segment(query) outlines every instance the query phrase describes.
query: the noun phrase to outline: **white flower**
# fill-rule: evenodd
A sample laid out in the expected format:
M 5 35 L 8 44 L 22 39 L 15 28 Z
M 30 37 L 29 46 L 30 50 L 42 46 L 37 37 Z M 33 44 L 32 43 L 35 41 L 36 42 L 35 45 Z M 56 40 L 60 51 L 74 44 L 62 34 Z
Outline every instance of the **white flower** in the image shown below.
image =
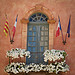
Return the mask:
M 47 62 L 47 60 L 52 61 L 60 60 L 61 59 L 65 58 L 65 55 L 64 57 L 63 53 L 67 54 L 66 53 L 65 51 L 52 49 L 53 50 L 46 50 L 43 55 L 44 55 L 44 61 Z
M 21 57 L 28 56 L 29 59 L 30 57 L 30 52 L 25 50 L 26 49 L 21 49 L 17 48 L 15 49 L 11 49 L 11 51 L 9 51 L 6 53 L 7 57 L 12 57 L 12 59 L 19 58 L 19 55 Z
M 65 61 L 62 62 L 58 62 L 60 63 L 55 62 L 53 65 L 52 63 L 48 65 L 38 64 L 31 63 L 30 65 L 26 65 L 23 63 L 11 63 L 10 65 L 6 66 L 5 71 L 7 72 L 11 72 L 15 74 L 22 72 L 26 72 L 27 73 L 32 71 L 36 72 L 43 71 L 48 71 L 49 73 L 53 73 L 55 70 L 56 74 L 60 71 L 63 72 L 69 71 L 69 67 L 65 62 Z M 62 65 L 65 64 L 65 66 Z M 57 65 L 57 66 L 56 67 L 56 65 Z M 60 68 L 59 69 L 59 67 L 60 67 Z

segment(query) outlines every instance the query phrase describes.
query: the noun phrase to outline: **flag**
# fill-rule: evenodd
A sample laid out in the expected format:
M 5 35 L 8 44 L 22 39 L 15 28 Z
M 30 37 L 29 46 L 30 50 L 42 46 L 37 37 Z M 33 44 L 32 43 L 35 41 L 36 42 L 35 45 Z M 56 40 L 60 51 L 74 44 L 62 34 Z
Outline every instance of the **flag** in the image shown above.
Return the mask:
M 68 25 L 67 32 L 68 33 L 68 37 L 70 37 L 70 22 L 71 16 L 70 16 Z
M 56 37 L 60 35 L 61 26 L 60 21 L 60 17 L 59 19 L 58 24 L 56 32 Z
M 9 31 L 8 21 L 7 18 L 5 24 L 4 28 L 4 32 L 7 37 L 8 30 Z
M 15 23 L 12 31 L 13 31 L 13 37 L 14 39 L 15 31 L 16 31 L 17 19 L 18 15 L 17 15 Z

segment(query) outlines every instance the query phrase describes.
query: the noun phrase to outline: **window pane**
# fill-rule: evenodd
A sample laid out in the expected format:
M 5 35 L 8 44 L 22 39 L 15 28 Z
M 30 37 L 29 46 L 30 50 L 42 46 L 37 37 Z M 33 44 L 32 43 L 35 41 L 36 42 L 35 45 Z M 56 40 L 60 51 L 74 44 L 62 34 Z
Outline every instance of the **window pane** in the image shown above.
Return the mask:
M 28 46 L 32 46 L 33 42 L 28 42 Z
M 48 46 L 48 42 L 45 42 L 45 46 Z
M 36 42 L 33 42 L 33 46 L 36 46 Z
M 40 17 L 38 17 L 39 22 L 40 21 Z
M 48 31 L 45 31 L 45 35 L 48 35 Z
M 41 41 L 44 41 L 44 37 L 41 37 Z
M 48 30 L 48 27 L 45 27 L 45 30 Z
M 49 18 L 44 19 L 47 21 L 48 19 Z
M 29 32 L 29 36 L 32 36 L 32 32 Z
M 41 18 L 41 21 L 43 21 L 43 18 Z
M 31 47 L 28 47 L 28 51 L 31 51 Z
M 37 18 L 35 18 L 35 21 L 37 21 Z
M 41 30 L 44 30 L 44 26 L 43 27 L 42 25 Z
M 33 36 L 36 36 L 36 32 L 33 32 Z
M 29 21 L 32 21 L 32 18 L 30 18 Z
M 46 42 L 48 39 L 48 37 L 45 37 Z
M 44 42 L 40 42 L 40 46 L 43 46 L 44 44 Z
M 34 25 L 33 28 L 34 32 L 36 29 L 36 27 Z
M 29 26 L 29 31 L 33 30 L 32 29 L 32 26 Z
M 32 41 L 32 37 L 28 37 L 28 41 Z
M 33 47 L 33 52 L 36 52 L 36 47 Z
M 44 14 L 41 16 L 45 18 L 46 17 Z
M 43 45 L 42 47 L 41 45 L 41 51 L 45 50 L 44 49 Z
M 36 15 L 35 13 L 32 17 L 32 18 L 36 17 Z
M 41 16 L 41 13 L 37 13 L 37 16 Z
M 41 31 L 41 35 L 44 35 L 44 31 Z
M 33 41 L 36 41 L 36 37 L 33 37 Z

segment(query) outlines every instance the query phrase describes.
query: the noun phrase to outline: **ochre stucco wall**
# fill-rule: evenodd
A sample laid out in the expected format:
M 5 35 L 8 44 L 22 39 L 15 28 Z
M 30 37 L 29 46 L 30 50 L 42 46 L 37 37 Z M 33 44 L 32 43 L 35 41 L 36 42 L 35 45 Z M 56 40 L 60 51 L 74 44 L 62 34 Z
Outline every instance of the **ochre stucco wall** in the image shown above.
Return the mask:
M 2 75 L 6 75 L 8 74 L 4 72 L 4 68 L 8 63 L 8 58 L 4 57 L 6 56 L 6 52 L 12 48 L 22 48 L 22 25 L 20 21 L 24 16 L 26 12 L 27 12 L 37 4 L 40 4 L 49 9 L 53 14 L 56 19 L 56 21 L 54 29 L 54 43 L 53 48 L 58 49 L 64 50 L 68 53 L 68 57 L 67 58 L 66 57 L 67 63 L 70 67 L 70 72 L 63 74 L 66 75 L 75 75 L 75 50 L 74 51 L 75 47 L 75 41 L 74 36 L 75 38 L 75 0 L 0 0 L 0 74 Z M 64 37 L 65 37 L 67 29 L 67 27 L 70 13 L 71 15 L 71 37 L 69 38 L 67 38 L 67 42 L 65 46 L 64 44 L 63 46 L 62 39 L 61 35 L 58 37 L 55 36 L 57 24 L 58 22 L 58 14 L 60 17 L 61 23 L 63 31 Z M 7 13 L 9 24 L 11 34 L 12 36 L 12 30 L 15 20 L 17 13 L 18 15 L 18 19 L 17 23 L 16 32 L 14 40 L 15 41 L 12 45 L 11 43 L 10 45 L 9 34 L 6 38 L 3 31 L 5 23 L 5 13 Z

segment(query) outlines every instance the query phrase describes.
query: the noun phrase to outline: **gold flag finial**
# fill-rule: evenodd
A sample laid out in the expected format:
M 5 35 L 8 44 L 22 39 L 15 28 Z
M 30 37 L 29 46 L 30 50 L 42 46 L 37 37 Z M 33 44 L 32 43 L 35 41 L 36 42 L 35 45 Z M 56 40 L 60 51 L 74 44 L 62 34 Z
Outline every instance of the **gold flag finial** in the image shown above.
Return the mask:
M 5 16 L 7 20 L 7 14 L 5 12 Z

